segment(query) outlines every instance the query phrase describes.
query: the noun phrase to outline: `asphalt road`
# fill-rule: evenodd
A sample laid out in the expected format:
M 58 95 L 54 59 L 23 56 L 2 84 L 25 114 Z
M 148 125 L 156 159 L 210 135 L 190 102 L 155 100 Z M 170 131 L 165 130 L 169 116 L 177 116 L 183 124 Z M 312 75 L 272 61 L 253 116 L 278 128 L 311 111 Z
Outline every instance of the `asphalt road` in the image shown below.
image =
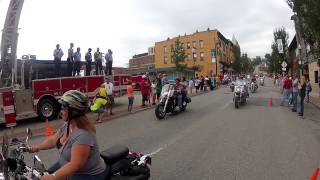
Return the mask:
M 191 103 L 186 112 L 173 116 L 161 121 L 156 120 L 153 109 L 137 113 L 97 125 L 97 135 L 101 151 L 115 144 L 125 144 L 132 150 L 147 153 L 155 152 L 152 162 L 152 179 L 157 179 L 169 180 L 173 179 L 190 180 L 214 179 L 221 180 L 299 180 L 308 179 L 320 161 L 319 155 L 320 145 L 320 110 L 310 105 L 306 105 L 305 119 L 300 118 L 286 107 L 279 107 L 279 94 L 269 80 L 266 87 L 260 87 L 257 93 L 251 94 L 247 104 L 235 110 L 232 100 L 232 95 L 229 88 L 224 88 L 205 94 L 193 98 Z M 57 150 L 51 150 L 37 154 L 48 166 L 54 163 L 57 157 Z M 33 138 L 30 143 L 40 142 L 41 138 Z M 273 106 L 268 108 L 268 102 L 271 97 L 273 101 Z

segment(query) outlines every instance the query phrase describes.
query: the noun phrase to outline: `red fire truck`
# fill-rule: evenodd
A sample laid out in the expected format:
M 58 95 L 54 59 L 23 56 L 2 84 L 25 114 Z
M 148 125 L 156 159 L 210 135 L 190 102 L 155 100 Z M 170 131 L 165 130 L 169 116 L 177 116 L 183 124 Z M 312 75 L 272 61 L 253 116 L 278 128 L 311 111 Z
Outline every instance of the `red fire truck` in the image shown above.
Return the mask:
M 78 90 L 87 94 L 90 99 L 94 97 L 98 91 L 98 89 L 104 81 L 104 76 L 89 76 L 85 77 L 76 77 L 56 78 L 48 79 L 32 80 L 32 89 L 24 89 L 4 88 L 0 89 L 0 123 L 7 121 L 12 121 L 13 125 L 15 120 L 11 118 L 15 117 L 17 121 L 18 120 L 30 118 L 39 116 L 42 119 L 47 119 L 52 120 L 57 118 L 60 108 L 57 100 L 63 95 L 63 93 L 69 90 L 74 89 Z M 11 122 L 6 122 L 6 124 L 11 124 Z
M 45 79 L 32 80 L 32 89 L 24 89 L 4 88 L 0 88 L 0 123 L 3 123 L 15 125 L 15 120 L 20 120 L 29 118 L 38 117 L 43 120 L 47 119 L 50 120 L 56 119 L 60 111 L 60 107 L 58 103 L 58 99 L 62 96 L 64 92 L 73 89 L 86 93 L 91 100 L 94 98 L 98 91 L 100 86 L 104 83 L 104 76 L 86 76 L 82 77 L 69 77 Z M 126 93 L 126 84 L 127 80 L 132 78 L 128 75 L 115 75 L 111 80 L 114 84 L 114 96 L 120 96 Z

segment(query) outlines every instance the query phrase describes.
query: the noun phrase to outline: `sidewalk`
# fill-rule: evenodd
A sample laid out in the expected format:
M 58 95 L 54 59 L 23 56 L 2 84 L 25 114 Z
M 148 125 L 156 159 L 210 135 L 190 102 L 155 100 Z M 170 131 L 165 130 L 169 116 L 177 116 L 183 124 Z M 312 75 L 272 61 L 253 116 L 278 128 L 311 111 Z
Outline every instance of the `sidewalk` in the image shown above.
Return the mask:
M 316 97 L 316 96 L 310 94 L 310 103 L 311 103 L 315 106 L 320 109 L 320 97 Z
M 115 97 L 115 104 L 113 108 L 113 115 L 109 115 L 104 119 L 102 123 L 124 116 L 132 114 L 149 109 L 153 108 L 156 106 L 154 105 L 147 105 L 146 107 L 142 108 L 141 106 L 142 102 L 142 98 L 140 92 L 139 90 L 139 92 L 135 92 L 134 102 L 132 112 L 130 113 L 127 111 L 128 99 L 126 95 L 119 97 Z M 0 142 L 2 142 L 2 137 L 5 133 L 9 136 L 9 140 L 10 139 L 14 137 L 19 138 L 24 138 L 26 135 L 26 130 L 27 128 L 31 128 L 34 137 L 35 136 L 43 136 L 45 132 L 45 123 L 40 121 L 40 120 L 35 119 L 31 119 L 29 120 L 21 120 L 24 122 L 18 122 L 18 125 L 12 129 L 8 128 L 1 128 L 0 138 Z M 50 121 L 51 128 L 52 128 L 55 133 L 59 128 L 60 128 L 63 123 L 62 119 L 58 119 L 56 120 Z M 98 114 L 94 113 L 88 113 L 87 115 L 89 119 L 93 121 L 94 123 L 98 116 Z M 201 92 L 197 94 L 195 94 L 195 88 L 192 95 L 188 95 L 191 97 L 199 95 L 206 93 L 212 92 L 214 91 Z M 96 123 L 97 127 L 100 123 Z

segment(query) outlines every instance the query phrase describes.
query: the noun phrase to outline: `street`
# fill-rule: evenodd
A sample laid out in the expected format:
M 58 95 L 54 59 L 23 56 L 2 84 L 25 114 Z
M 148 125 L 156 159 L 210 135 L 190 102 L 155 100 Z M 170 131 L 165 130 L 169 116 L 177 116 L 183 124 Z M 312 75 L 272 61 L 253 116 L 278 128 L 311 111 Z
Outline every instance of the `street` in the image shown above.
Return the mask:
M 308 179 L 320 161 L 319 153 L 320 147 L 320 110 L 310 104 L 306 104 L 305 119 L 300 118 L 288 108 L 279 106 L 280 95 L 277 89 L 273 86 L 272 81 L 268 79 L 266 86 L 259 88 L 257 93 L 251 94 L 247 104 L 241 105 L 239 109 L 235 109 L 232 99 L 233 95 L 228 87 L 219 89 L 193 98 L 191 103 L 187 108 L 186 112 L 175 115 L 171 115 L 166 119 L 160 121 L 155 118 L 154 109 L 139 112 L 97 125 L 97 136 L 101 151 L 116 144 L 123 144 L 128 146 L 131 150 L 146 153 L 154 152 L 151 169 L 151 179 L 158 180 L 169 180 L 173 179 L 190 180 L 210 179 L 225 180 L 299 180 Z M 57 150 L 38 152 L 39 156 L 48 167 L 58 159 Z M 28 142 L 31 144 L 39 142 L 44 137 L 34 137 Z M 273 107 L 267 106 L 271 97 L 273 101 Z M 29 154 L 27 160 L 31 163 Z

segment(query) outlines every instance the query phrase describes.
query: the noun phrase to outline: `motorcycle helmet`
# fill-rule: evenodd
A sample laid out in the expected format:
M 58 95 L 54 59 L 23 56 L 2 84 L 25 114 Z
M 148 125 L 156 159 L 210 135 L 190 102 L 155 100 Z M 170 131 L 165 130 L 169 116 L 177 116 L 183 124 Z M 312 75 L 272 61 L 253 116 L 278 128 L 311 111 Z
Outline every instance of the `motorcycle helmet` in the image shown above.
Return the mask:
M 86 112 L 88 109 L 88 105 L 89 101 L 87 95 L 79 91 L 75 90 L 70 90 L 66 92 L 65 92 L 61 98 L 58 102 L 60 103 L 62 107 L 67 109 L 68 113 L 68 117 L 67 122 L 68 123 L 67 128 L 67 138 L 69 135 L 70 121 L 73 119 L 77 120 L 80 116 L 84 116 Z
M 68 90 L 70 91 L 65 92 L 59 101 L 60 104 L 65 107 L 71 108 L 76 111 L 85 113 L 86 109 L 87 111 L 88 103 L 88 96 L 83 93 L 79 91 L 75 90 Z

